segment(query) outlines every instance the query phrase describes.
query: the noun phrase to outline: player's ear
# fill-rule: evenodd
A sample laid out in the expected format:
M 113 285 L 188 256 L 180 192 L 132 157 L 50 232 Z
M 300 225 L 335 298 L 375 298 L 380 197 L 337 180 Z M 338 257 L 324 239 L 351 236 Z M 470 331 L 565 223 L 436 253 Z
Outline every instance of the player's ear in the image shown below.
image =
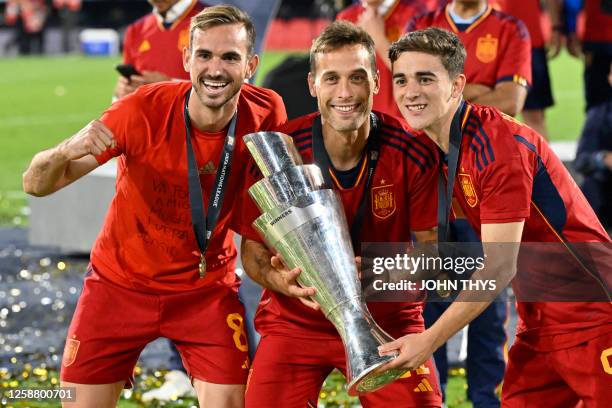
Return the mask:
M 315 84 L 315 79 L 313 74 L 311 73 L 313 72 L 309 72 L 307 78 L 308 85 L 311 96 L 316 98 L 317 96 Z
M 452 80 L 452 84 L 451 95 L 453 98 L 457 98 L 461 96 L 463 92 L 464 88 L 466 84 L 466 76 L 463 74 L 459 74 Z
M 191 52 L 190 47 L 183 47 L 182 60 L 183 58 L 183 65 L 184 69 L 186 72 L 190 72 L 190 60 Z
M 259 57 L 257 54 L 253 54 L 249 59 L 247 66 L 246 79 L 250 79 L 255 73 L 259 63 Z
M 374 83 L 373 94 L 378 94 L 378 93 L 380 89 L 380 79 L 379 70 L 376 70 L 376 72 L 373 78 Z

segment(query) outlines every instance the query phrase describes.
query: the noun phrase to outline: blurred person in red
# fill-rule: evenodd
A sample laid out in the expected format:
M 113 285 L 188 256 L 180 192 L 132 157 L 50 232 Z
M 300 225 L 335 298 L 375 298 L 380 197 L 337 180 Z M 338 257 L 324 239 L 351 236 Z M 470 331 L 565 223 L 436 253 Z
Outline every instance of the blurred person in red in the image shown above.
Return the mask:
M 244 83 L 255 73 L 260 58 L 254 53 L 255 29 L 248 15 L 232 6 L 217 6 L 204 9 L 192 21 L 182 61 L 192 80 L 150 84 L 117 101 L 96 120 L 92 121 L 72 137 L 36 155 L 23 176 L 23 187 L 27 193 L 38 196 L 48 195 L 77 180 L 113 157 L 121 157 L 125 164 L 117 179 L 116 193 L 91 253 L 91 261 L 80 298 L 67 334 L 60 375 L 63 386 L 76 387 L 76 403 L 65 403 L 66 407 L 114 407 L 123 388 L 133 383 L 133 369 L 143 348 L 158 337 L 168 338 L 176 344 L 197 393 L 200 406 L 239 408 L 243 406 L 244 386 L 250 366 L 242 306 L 237 293 L 239 282 L 235 274 L 236 250 L 231 229 L 239 201 L 233 193 L 241 189 L 249 155 L 241 137 L 251 132 L 276 128 L 287 120 L 281 98 L 274 92 Z
M 531 53 L 532 82 L 521 114 L 524 122 L 543 136 L 548 139 L 548 134 L 545 115 L 545 110 L 554 105 L 547 60 L 547 55 L 543 22 L 543 12 L 540 0 L 526 0 L 521 2 L 510 0 L 493 0 L 493 5 L 497 4 L 501 10 L 519 19 L 525 23 L 530 35 L 532 48 Z M 556 9 L 557 5 L 556 0 L 544 0 L 548 10 L 553 10 L 549 13 L 553 30 L 549 44 L 549 55 L 552 59 L 559 54 L 562 44 L 562 34 L 563 26 Z
M 392 90 L 392 83 L 390 69 L 390 62 L 388 58 L 388 51 L 390 44 L 398 39 L 403 32 L 406 25 L 412 18 L 428 11 L 435 9 L 438 5 L 446 2 L 446 0 L 363 0 L 342 10 L 337 16 L 337 20 L 347 20 L 361 27 L 373 38 L 376 48 L 376 59 L 381 85 L 378 93 L 374 95 L 374 102 L 373 109 L 398 117 L 401 115 L 393 99 Z
M 80 11 L 82 6 L 82 0 L 53 0 L 53 7 L 58 10 L 58 13 L 61 21 L 62 37 L 62 47 L 64 54 L 73 51 L 74 47 L 73 48 L 74 43 L 73 34 L 77 25 Z
M 121 98 L 146 84 L 176 79 L 189 80 L 189 74 L 184 71 L 182 64 L 182 49 L 188 45 L 189 39 L 189 26 L 191 18 L 206 7 L 197 0 L 147 0 L 153 7 L 153 11 L 129 25 L 125 33 L 123 52 L 123 63 L 132 65 L 140 74 L 127 77 L 119 76 L 114 93 L 115 98 Z
M 48 9 L 44 0 L 7 0 L 5 11 L 5 21 L 8 26 L 16 26 L 17 30 L 16 35 L 16 40 L 18 47 L 18 51 L 20 55 L 40 54 L 44 53 L 44 33 L 46 21 L 48 14 Z
M 526 26 L 520 21 L 509 15 L 493 9 L 487 0 L 454 0 L 447 5 L 425 15 L 413 19 L 407 26 L 407 32 L 433 27 L 439 27 L 455 33 L 461 40 L 467 51 L 465 73 L 467 80 L 463 96 L 469 102 L 496 107 L 506 114 L 514 116 L 522 111 L 529 87 L 532 81 L 531 68 L 531 43 Z

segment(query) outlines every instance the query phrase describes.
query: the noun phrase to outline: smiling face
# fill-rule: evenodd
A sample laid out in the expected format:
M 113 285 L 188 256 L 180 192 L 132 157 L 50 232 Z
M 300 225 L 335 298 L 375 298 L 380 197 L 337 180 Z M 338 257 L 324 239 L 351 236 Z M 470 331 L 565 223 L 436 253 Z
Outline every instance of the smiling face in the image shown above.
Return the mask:
M 323 124 L 328 125 L 340 132 L 354 131 L 360 128 L 369 117 L 372 106 L 374 93 L 378 93 L 379 83 L 378 75 L 373 75 L 370 55 L 365 47 L 359 44 L 343 46 L 337 49 L 315 54 L 316 62 L 316 68 L 314 73 L 309 73 L 308 80 L 311 95 L 317 98 L 319 110 L 321 114 Z
M 194 89 L 201 103 L 211 109 L 219 109 L 229 102 L 237 100 L 237 96 L 245 79 L 251 78 L 258 64 L 258 56 L 249 54 L 249 43 L 246 28 L 241 24 L 225 24 L 202 30 L 196 29 L 193 34 L 192 41 L 189 49 L 184 49 L 183 56 L 184 69 L 190 74 Z
M 454 113 L 454 108 L 461 96 L 465 83 L 465 78 L 464 74 L 459 74 L 454 78 L 450 78 L 448 72 L 442 64 L 440 57 L 422 52 L 408 51 L 410 52 L 402 52 L 392 66 L 393 72 L 393 91 L 395 100 L 403 116 L 411 127 L 417 130 L 428 130 L 436 128 Z

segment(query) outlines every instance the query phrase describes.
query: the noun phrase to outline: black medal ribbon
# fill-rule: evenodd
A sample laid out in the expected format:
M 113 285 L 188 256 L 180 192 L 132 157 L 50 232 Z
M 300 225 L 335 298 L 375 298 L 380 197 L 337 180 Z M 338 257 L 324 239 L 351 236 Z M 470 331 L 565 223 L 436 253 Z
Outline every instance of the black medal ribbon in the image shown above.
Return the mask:
M 351 239 L 354 250 L 358 253 L 360 253 L 361 232 L 365 215 L 365 211 L 369 188 L 370 188 L 378 161 L 380 152 L 380 138 L 378 134 L 379 126 L 379 120 L 374 113 L 370 113 L 370 130 L 366 146 L 367 175 L 366 182 L 354 220 L 350 228 Z M 325 148 L 323 138 L 321 117 L 319 114 L 314 120 L 312 128 L 313 157 L 314 161 L 321 169 L 326 185 L 331 189 L 334 185 L 330 173 L 334 168 L 328 153 Z
M 206 267 L 205 260 L 205 254 L 213 231 L 219 218 L 225 192 L 230 175 L 235 139 L 235 131 L 237 120 L 237 111 L 232 118 L 226 136 L 219 166 L 217 170 L 214 184 L 210 193 L 207 210 L 205 213 L 199 172 L 191 139 L 191 122 L 188 110 L 188 106 L 191 90 L 185 95 L 184 112 L 184 120 L 186 136 L 186 144 L 188 168 L 188 179 L 189 195 L 192 223 L 196 239 L 201 255 L 199 270 L 200 277 L 204 276 Z
M 462 136 L 461 119 L 467 105 L 463 101 L 456 112 L 451 122 L 449 140 L 449 151 L 447 157 L 448 177 L 446 182 L 443 169 L 444 160 L 440 160 L 438 183 L 438 243 L 445 243 L 450 241 L 450 229 L 449 222 L 453 193 L 454 185 L 460 152 Z M 441 255 L 445 248 L 439 248 Z

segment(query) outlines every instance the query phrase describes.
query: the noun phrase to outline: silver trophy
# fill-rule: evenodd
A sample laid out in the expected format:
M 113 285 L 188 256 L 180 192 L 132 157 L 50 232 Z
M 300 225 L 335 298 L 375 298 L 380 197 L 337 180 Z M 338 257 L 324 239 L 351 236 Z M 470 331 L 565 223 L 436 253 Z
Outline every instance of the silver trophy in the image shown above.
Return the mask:
M 297 282 L 303 286 L 317 288 L 313 300 L 319 303 L 327 319 L 331 321 L 339 333 L 344 344 L 347 364 L 348 394 L 355 395 L 373 391 L 399 378 L 406 370 L 390 370 L 378 372 L 379 367 L 395 358 L 395 356 L 380 356 L 377 347 L 394 339 L 377 325 L 367 308 L 361 292 L 348 226 L 340 198 L 332 189 L 323 189 L 324 181 L 320 169 L 315 165 L 301 165 L 302 161 L 289 136 L 275 132 L 259 132 L 245 136 L 244 140 L 265 178 L 249 187 L 249 193 L 263 214 L 253 223 L 268 246 L 281 255 L 286 266 L 292 269 L 298 267 L 302 270 Z

